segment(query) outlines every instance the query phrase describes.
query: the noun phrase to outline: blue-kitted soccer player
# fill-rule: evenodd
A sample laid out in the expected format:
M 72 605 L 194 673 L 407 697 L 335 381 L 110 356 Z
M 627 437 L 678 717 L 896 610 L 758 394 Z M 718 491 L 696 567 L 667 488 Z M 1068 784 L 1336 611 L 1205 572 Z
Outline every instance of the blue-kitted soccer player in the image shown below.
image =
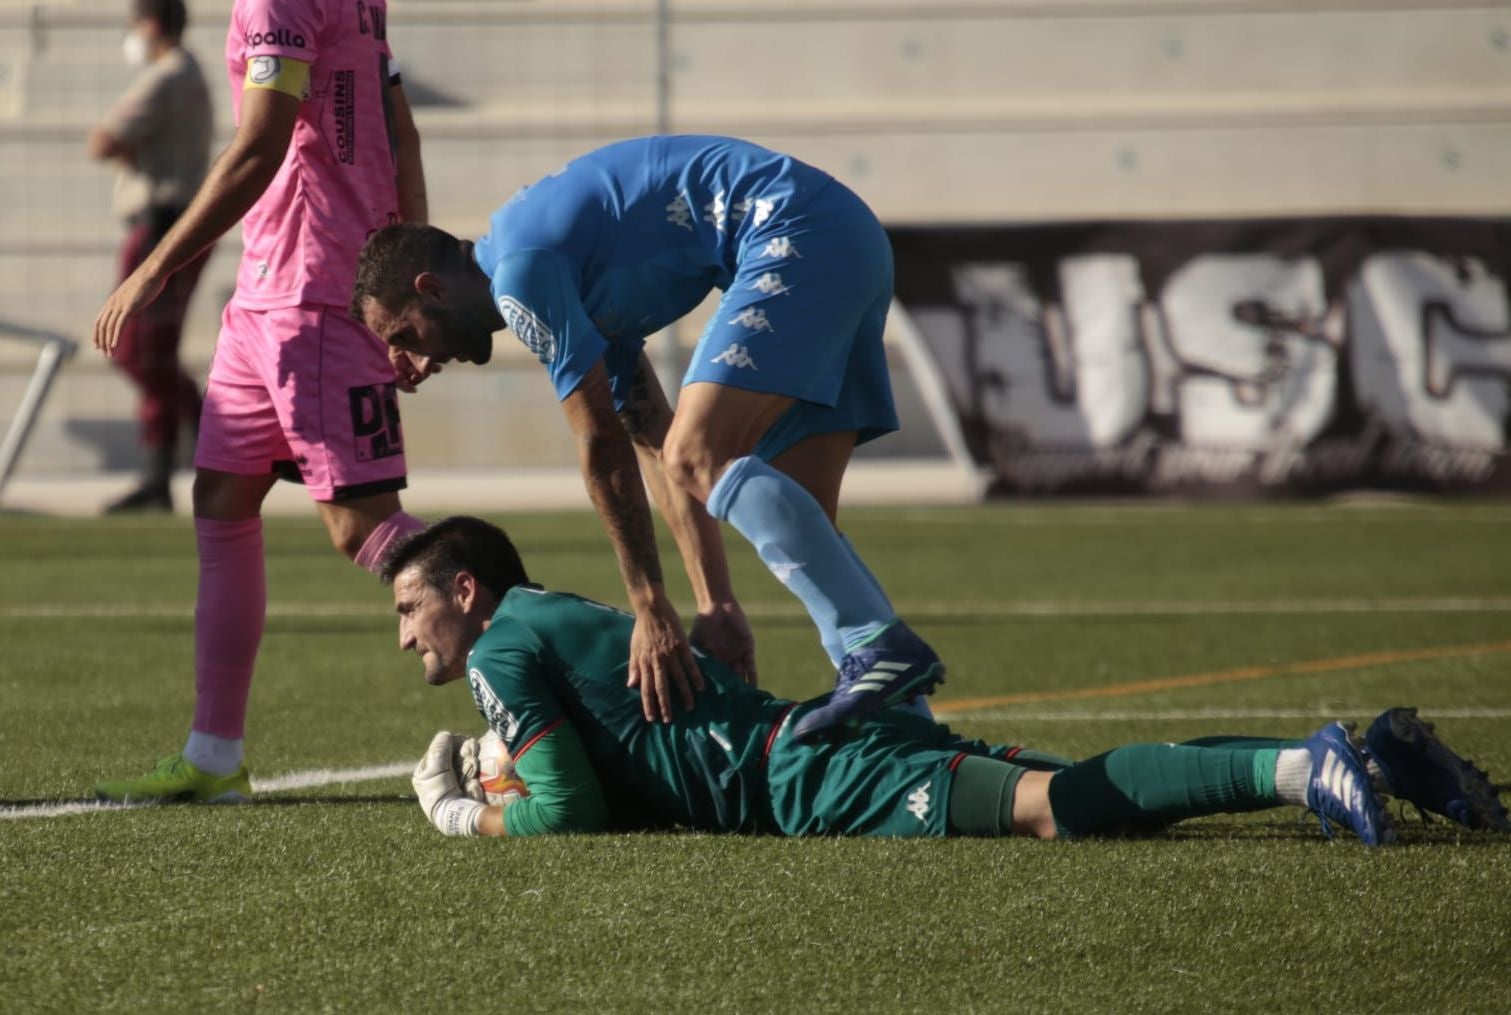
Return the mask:
M 888 236 L 860 198 L 824 172 L 746 141 L 712 136 L 658 136 L 615 143 L 583 156 L 516 194 L 493 215 L 490 232 L 474 245 L 428 226 L 400 225 L 374 233 L 362 254 L 352 307 L 387 343 L 400 373 L 412 386 L 451 360 L 481 363 L 491 358 L 493 333 L 506 325 L 545 365 L 578 442 L 582 475 L 615 547 L 636 620 L 629 672 L 648 719 L 671 720 L 673 690 L 688 708 L 703 679 L 664 589 L 641 469 L 677 541 L 698 602 L 690 640 L 755 681 L 751 630 L 734 597 L 716 519 L 727 521 L 754 546 L 763 562 L 804 604 L 839 675 L 828 703 L 804 715 L 795 733 L 803 739 L 895 703 L 921 700 L 944 676 L 940 658 L 896 614 L 875 578 L 835 526 L 840 486 L 854 447 L 898 428 L 881 337 L 894 283 Z M 673 415 L 643 351 L 646 338 L 690 312 L 716 287 L 725 293 L 693 353 Z

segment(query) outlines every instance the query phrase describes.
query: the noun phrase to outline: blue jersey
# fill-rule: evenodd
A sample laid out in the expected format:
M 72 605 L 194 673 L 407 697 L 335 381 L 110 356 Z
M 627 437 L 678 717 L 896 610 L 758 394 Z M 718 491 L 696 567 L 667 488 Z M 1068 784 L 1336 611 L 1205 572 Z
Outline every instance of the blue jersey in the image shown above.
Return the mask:
M 596 362 L 604 361 L 618 406 L 623 404 L 645 338 L 695 309 L 713 288 L 728 289 L 743 263 L 762 256 L 780 258 L 787 250 L 777 225 L 833 182 L 830 176 L 793 158 L 739 140 L 709 136 L 655 136 L 612 144 L 577 158 L 556 173 L 520 190 L 492 216 L 489 233 L 476 244 L 475 259 L 492 281 L 492 294 L 508 326 L 548 369 L 559 399 L 569 396 Z

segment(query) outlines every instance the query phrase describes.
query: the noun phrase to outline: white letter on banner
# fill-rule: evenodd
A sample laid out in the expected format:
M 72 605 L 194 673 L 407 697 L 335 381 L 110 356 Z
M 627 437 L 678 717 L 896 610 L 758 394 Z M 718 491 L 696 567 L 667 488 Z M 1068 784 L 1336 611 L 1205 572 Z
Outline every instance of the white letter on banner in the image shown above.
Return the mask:
M 1154 397 L 1157 405 L 1173 405 L 1178 413 L 1183 443 L 1194 446 L 1235 448 L 1259 451 L 1304 443 L 1320 433 L 1334 410 L 1338 354 L 1342 339 L 1342 314 L 1325 307 L 1322 272 L 1314 259 L 1284 259 L 1267 255 L 1205 255 L 1188 262 L 1170 277 L 1160 298 L 1165 335 L 1149 334 L 1151 344 L 1165 341 L 1164 355 L 1151 356 L 1158 368 L 1154 384 L 1171 386 Z
M 1349 291 L 1353 377 L 1360 408 L 1398 436 L 1413 436 L 1435 444 L 1491 451 L 1505 447 L 1504 427 L 1511 404 L 1511 334 L 1505 281 L 1489 273 L 1479 260 L 1449 261 L 1422 252 L 1387 252 L 1369 257 Z
M 954 271 L 956 293 L 968 316 L 968 332 L 975 351 L 982 414 L 995 429 L 1019 435 L 1029 448 L 1083 449 L 1115 446 L 1134 432 L 1148 406 L 1148 373 L 1138 338 L 1137 309 L 1143 294 L 1136 260 L 1126 254 L 1067 258 L 1059 267 L 1064 306 L 1044 306 L 1032 290 L 1025 266 L 1011 263 L 965 264 Z

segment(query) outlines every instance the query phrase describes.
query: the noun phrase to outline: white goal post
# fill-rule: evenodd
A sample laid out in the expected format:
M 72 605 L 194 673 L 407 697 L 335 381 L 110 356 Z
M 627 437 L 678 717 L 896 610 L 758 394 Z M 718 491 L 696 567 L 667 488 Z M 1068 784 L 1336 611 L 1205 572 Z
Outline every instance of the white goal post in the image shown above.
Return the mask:
M 0 446 L 0 497 L 13 472 L 53 383 L 63 364 L 74 355 L 78 347 L 76 342 L 60 334 L 0 320 L 0 339 L 18 340 L 39 347 L 37 363 Z

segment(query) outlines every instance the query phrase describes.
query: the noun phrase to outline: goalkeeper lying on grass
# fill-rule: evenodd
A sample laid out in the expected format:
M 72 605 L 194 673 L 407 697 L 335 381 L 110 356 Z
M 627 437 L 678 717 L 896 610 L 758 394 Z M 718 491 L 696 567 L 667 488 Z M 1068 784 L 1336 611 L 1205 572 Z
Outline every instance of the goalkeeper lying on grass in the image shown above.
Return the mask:
M 1187 817 L 1296 805 L 1315 811 L 1330 835 L 1332 822 L 1348 826 L 1367 845 L 1389 844 L 1396 836 L 1379 789 L 1473 828 L 1509 830 L 1506 812 L 1484 774 L 1446 748 L 1410 709 L 1392 709 L 1373 722 L 1362 750 L 1336 722 L 1303 741 L 1215 736 L 1182 744 L 1131 744 L 1078 763 L 1016 747 L 996 747 L 964 739 L 914 714 L 893 708 L 820 744 L 798 744 L 791 736 L 793 721 L 819 702 L 792 703 L 757 690 L 710 657 L 698 658 L 706 688 L 667 724 L 644 722 L 639 692 L 626 685 L 633 617 L 599 603 L 530 585 L 516 550 L 502 531 L 476 518 L 456 517 L 436 523 L 394 548 L 381 574 L 393 588 L 402 647 L 422 656 L 427 683 L 443 684 L 466 675 L 477 706 L 506 747 L 528 792 L 495 806 L 469 796 L 457 777 L 466 738 L 439 733 L 413 775 L 425 815 L 445 834 L 510 836 L 682 826 L 699 830 L 792 835 L 999 836 L 1075 837 L 1154 829 Z

